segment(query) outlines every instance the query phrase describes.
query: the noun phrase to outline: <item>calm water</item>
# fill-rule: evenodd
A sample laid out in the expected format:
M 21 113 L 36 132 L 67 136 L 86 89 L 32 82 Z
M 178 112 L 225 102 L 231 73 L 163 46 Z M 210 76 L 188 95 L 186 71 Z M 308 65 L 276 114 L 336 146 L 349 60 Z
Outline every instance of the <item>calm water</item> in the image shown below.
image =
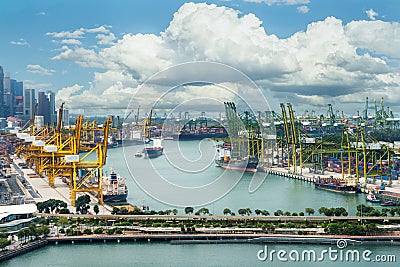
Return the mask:
M 168 140 L 163 143 L 166 155 L 153 159 L 136 158 L 132 156 L 142 147 L 136 146 L 108 150 L 107 166 L 115 169 L 122 175 L 126 177 L 129 190 L 128 202 L 137 205 L 147 204 L 154 210 L 162 210 L 176 208 L 162 203 L 151 197 L 139 188 L 131 174 L 145 177 L 149 177 L 149 168 L 154 168 L 167 180 L 173 183 L 184 186 L 199 186 L 212 182 L 224 173 L 225 175 L 236 174 L 237 172 L 216 167 L 213 161 L 215 157 L 215 149 L 213 141 L 193 141 L 177 142 Z M 221 215 L 224 208 L 228 208 L 235 212 L 240 208 L 251 208 L 254 213 L 254 209 L 268 210 L 271 214 L 278 209 L 285 211 L 298 212 L 304 211 L 306 207 L 314 208 L 316 212 L 321 207 L 345 207 L 351 216 L 355 214 L 357 205 L 363 203 L 367 205 L 372 205 L 365 201 L 365 195 L 360 194 L 355 196 L 341 194 L 315 189 L 313 184 L 305 182 L 272 175 L 268 175 L 259 189 L 251 194 L 248 190 L 252 175 L 246 173 L 229 193 L 215 202 L 201 206 L 209 209 L 211 213 Z M 184 215 L 183 208 L 178 207 L 179 213 Z M 262 177 L 266 174 L 256 173 L 255 175 Z M 186 171 L 179 170 L 179 163 Z M 133 171 L 128 170 L 126 161 Z M 201 170 L 197 172 L 189 172 L 194 170 Z M 150 161 L 152 166 L 147 165 Z M 377 208 L 379 205 L 374 204 Z
M 265 247 L 260 244 L 238 244 L 172 245 L 166 243 L 142 243 L 53 245 L 21 256 L 1 264 L 0 266 L 286 266 L 290 265 L 303 266 L 321 266 L 321 262 L 282 262 L 276 260 L 258 261 L 257 252 Z M 136 205 L 146 204 L 156 211 L 175 208 L 155 200 L 138 187 L 131 174 L 151 179 L 150 167 L 155 169 L 165 179 L 172 183 L 188 187 L 199 186 L 211 183 L 223 174 L 235 176 L 235 172 L 224 170 L 215 166 L 213 162 L 215 155 L 215 149 L 213 141 L 198 141 L 182 142 L 164 141 L 166 155 L 152 160 L 134 157 L 135 152 L 143 148 L 138 146 L 110 149 L 108 153 L 107 166 L 113 168 L 127 178 L 127 184 L 129 188 L 129 202 Z M 364 195 L 350 196 L 315 189 L 312 184 L 271 175 L 267 176 L 263 184 L 256 192 L 252 193 L 248 190 L 252 175 L 246 174 L 228 194 L 214 202 L 200 207 L 206 207 L 214 214 L 222 214 L 223 208 L 228 208 L 237 213 L 238 208 L 265 209 L 272 213 L 279 208 L 285 211 L 298 212 L 303 211 L 307 206 L 313 208 L 317 211 L 320 206 L 333 207 L 344 206 L 351 214 L 355 214 L 356 206 L 361 203 L 366 203 Z M 317 253 L 328 247 L 313 245 L 277 245 L 269 244 L 269 250 L 275 249 L 296 250 L 314 249 Z M 354 247 L 360 250 L 370 249 L 374 255 L 381 254 L 393 254 L 399 258 L 399 247 L 381 246 L 379 247 Z M 326 260 L 322 263 L 327 266 L 347 265 L 352 266 L 364 266 L 367 262 L 351 263 Z M 387 264 L 373 262 L 366 265 L 386 266 Z M 126 162 L 135 170 L 129 172 Z M 184 215 L 183 208 L 178 207 L 179 213 Z
M 359 262 L 347 262 L 345 256 L 341 262 L 339 257 L 337 260 L 330 260 L 328 256 L 325 256 L 324 260 L 319 262 L 297 262 L 293 261 L 283 262 L 274 257 L 271 262 L 269 258 L 265 261 L 258 260 L 257 256 L 257 252 L 264 249 L 264 245 L 258 244 L 228 244 L 184 245 L 171 245 L 168 243 L 124 243 L 114 244 L 109 243 L 105 244 L 90 244 L 52 245 L 41 249 L 18 257 L 3 263 L 0 266 L 93 266 L 207 266 L 319 266 L 344 266 L 397 266 L 396 263 L 388 263 L 366 262 L 361 258 Z M 376 255 L 382 256 L 395 255 L 398 262 L 400 255 L 398 247 L 390 246 L 372 247 L 374 246 L 364 247 L 355 246 L 347 248 L 352 250 L 357 249 L 361 256 L 364 250 L 371 250 L 372 254 L 368 257 L 374 260 Z M 267 251 L 276 250 L 284 250 L 289 253 L 292 250 L 296 250 L 301 254 L 303 250 L 314 250 L 318 258 L 322 250 L 329 249 L 329 246 L 303 245 L 278 245 L 270 244 Z

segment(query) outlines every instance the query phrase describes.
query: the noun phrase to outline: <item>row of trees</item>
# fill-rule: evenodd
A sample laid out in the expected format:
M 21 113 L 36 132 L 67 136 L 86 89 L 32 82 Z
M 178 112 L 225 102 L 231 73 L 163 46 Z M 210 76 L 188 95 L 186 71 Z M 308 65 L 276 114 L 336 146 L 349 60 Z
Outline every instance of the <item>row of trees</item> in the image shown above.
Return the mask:
M 290 211 L 283 212 L 282 210 L 278 210 L 274 212 L 274 216 L 304 216 L 306 212 L 308 215 L 312 215 L 316 212 L 313 208 L 307 208 L 306 207 L 305 212 L 301 212 L 298 214 L 294 212 L 294 213 L 288 212 Z M 249 216 L 253 213 L 251 209 L 249 208 L 241 208 L 237 210 L 238 214 L 243 216 L 245 215 Z M 206 215 L 210 214 L 208 209 L 206 208 L 201 208 L 196 212 L 193 214 L 198 215 Z M 269 216 L 270 214 L 267 210 L 263 210 L 257 209 L 254 211 L 256 215 Z M 222 211 L 224 215 L 229 215 L 234 216 L 237 215 L 228 208 L 226 208 Z M 186 212 L 184 213 L 189 215 L 194 213 L 194 208 L 192 207 L 186 207 L 184 211 Z M 344 208 L 340 208 L 342 213 L 346 214 L 343 211 Z M 348 215 L 343 215 L 346 216 Z
M 35 239 L 40 236 L 45 236 L 50 233 L 50 228 L 46 225 L 42 225 L 38 226 L 34 223 L 31 223 L 29 227 L 21 230 L 17 232 L 17 237 L 18 235 L 19 240 L 23 240 L 22 239 L 29 242 L 30 241 Z
M 68 209 L 67 208 L 67 203 L 61 200 L 55 199 L 50 199 L 43 202 L 38 202 L 37 204 L 37 208 L 40 213 L 55 213 L 66 214 L 70 213 Z
M 357 216 L 372 216 L 370 217 L 379 216 L 388 216 L 389 213 L 391 216 L 395 216 L 397 214 L 399 217 L 400 215 L 400 207 L 386 208 L 382 208 L 382 210 L 380 211 L 370 206 L 367 206 L 363 204 L 357 206 Z

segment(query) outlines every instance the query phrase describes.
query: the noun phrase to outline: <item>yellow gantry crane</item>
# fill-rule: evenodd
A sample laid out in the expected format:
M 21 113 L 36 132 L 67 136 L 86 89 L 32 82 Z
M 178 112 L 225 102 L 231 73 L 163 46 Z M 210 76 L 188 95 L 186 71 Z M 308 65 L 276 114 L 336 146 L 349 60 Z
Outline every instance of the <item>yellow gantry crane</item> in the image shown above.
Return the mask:
M 73 132 L 66 133 L 62 133 L 62 121 L 63 103 L 59 111 L 60 115 L 56 129 L 39 129 L 33 132 L 33 142 L 25 142 L 21 143 L 17 150 L 20 155 L 24 155 L 25 159 L 34 167 L 37 174 L 41 175 L 47 175 L 50 187 L 55 185 L 55 177 L 60 177 L 69 184 L 70 192 L 71 204 L 75 205 L 76 195 L 79 192 L 88 192 L 93 194 L 98 197 L 99 204 L 103 204 L 103 194 L 102 192 L 103 178 L 102 168 L 106 162 L 108 137 L 112 118 L 108 117 L 103 128 L 96 126 L 96 131 L 102 130 L 103 136 L 103 141 L 94 144 L 81 158 L 80 152 L 82 151 L 81 139 L 83 134 L 83 116 L 78 116 Z M 95 154 L 95 157 L 90 155 Z

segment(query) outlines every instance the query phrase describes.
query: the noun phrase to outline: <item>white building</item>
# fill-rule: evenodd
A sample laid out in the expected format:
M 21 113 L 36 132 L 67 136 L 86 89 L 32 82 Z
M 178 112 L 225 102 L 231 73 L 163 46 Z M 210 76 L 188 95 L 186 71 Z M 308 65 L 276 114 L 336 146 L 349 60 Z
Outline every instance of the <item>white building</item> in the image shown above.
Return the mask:
M 35 217 L 34 213 L 35 213 L 37 209 L 36 204 L 23 204 L 21 205 L 10 205 L 0 206 L 0 230 L 5 229 L 10 232 L 13 233 L 17 232 L 21 229 L 28 227 L 31 223 L 31 222 Z

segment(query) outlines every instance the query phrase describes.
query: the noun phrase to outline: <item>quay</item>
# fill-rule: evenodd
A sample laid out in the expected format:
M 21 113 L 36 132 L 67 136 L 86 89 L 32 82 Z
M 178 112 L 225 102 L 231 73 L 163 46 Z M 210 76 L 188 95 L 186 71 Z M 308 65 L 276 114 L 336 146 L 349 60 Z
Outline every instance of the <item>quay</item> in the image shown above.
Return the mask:
M 341 178 L 341 174 L 326 171 L 326 174 L 322 175 L 323 174 L 315 174 L 310 172 L 308 173 L 296 173 L 292 170 L 287 169 L 278 167 L 273 167 L 269 168 L 260 168 L 259 171 L 266 172 L 278 176 L 297 180 L 306 182 L 315 183 L 318 178 L 332 178 L 339 179 Z M 399 205 L 400 205 L 400 181 L 395 182 L 397 183 L 393 182 L 390 186 L 386 186 L 385 189 L 386 194 L 377 194 L 377 197 L 385 201 L 392 201 Z M 375 191 L 377 184 L 370 184 L 366 188 L 362 188 L 361 192 L 368 194 L 370 191 Z M 364 178 L 360 178 L 360 183 L 363 183 Z
M 336 245 L 339 240 L 346 240 L 348 245 L 400 245 L 400 236 L 333 236 L 329 235 L 314 237 L 316 236 L 277 235 L 260 233 L 238 234 L 215 234 L 193 233 L 183 233 L 181 234 L 128 234 L 122 235 L 74 236 L 69 236 L 49 237 L 46 239 L 48 243 L 53 245 L 64 244 L 93 243 L 101 243 L 142 242 L 168 242 L 173 245 L 182 244 L 213 244 L 236 243 L 261 243 L 284 244 L 315 244 L 320 245 L 324 244 L 331 245 Z

